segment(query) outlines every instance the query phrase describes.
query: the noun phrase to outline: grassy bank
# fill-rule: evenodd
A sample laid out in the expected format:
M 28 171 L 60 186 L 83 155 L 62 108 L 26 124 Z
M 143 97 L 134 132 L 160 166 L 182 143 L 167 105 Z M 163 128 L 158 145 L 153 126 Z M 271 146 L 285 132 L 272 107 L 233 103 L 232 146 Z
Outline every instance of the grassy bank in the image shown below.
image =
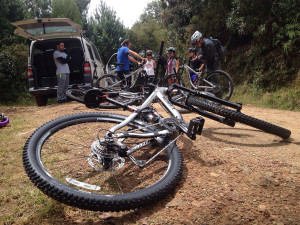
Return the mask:
M 233 95 L 230 101 L 239 102 L 245 104 L 249 104 L 254 106 L 270 108 L 295 111 L 300 111 L 300 82 L 299 85 L 292 85 L 288 87 L 284 87 L 274 92 L 265 92 L 261 90 L 257 90 L 254 86 L 244 85 L 235 86 Z

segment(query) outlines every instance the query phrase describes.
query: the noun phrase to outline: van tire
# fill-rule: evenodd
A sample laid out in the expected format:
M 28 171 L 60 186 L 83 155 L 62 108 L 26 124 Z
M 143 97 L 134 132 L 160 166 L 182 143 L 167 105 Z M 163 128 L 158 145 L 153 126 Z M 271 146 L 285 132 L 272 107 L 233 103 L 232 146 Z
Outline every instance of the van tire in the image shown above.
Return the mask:
M 38 106 L 43 106 L 47 105 L 48 100 L 48 96 L 44 95 L 34 95 L 35 101 Z

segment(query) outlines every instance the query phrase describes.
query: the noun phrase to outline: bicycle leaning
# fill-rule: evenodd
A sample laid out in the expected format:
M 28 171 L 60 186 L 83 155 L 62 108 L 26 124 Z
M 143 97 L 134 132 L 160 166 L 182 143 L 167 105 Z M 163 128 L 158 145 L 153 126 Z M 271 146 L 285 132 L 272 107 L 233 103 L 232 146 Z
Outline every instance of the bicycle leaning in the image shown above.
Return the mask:
M 213 94 L 217 97 L 225 100 L 229 100 L 232 95 L 233 91 L 233 83 L 232 79 L 229 74 L 222 70 L 216 70 L 208 74 L 205 73 L 205 69 L 198 71 L 193 70 L 191 67 L 185 64 L 186 59 L 182 59 L 184 64 L 179 67 L 181 72 L 172 74 L 165 77 L 163 82 L 163 86 L 168 86 L 168 80 L 172 79 L 175 81 L 173 82 L 185 87 L 187 86 L 184 81 L 183 76 L 183 72 L 186 71 L 188 82 L 191 88 L 195 90 L 201 91 L 205 91 L 209 92 Z
M 85 105 L 90 108 L 96 108 L 105 101 L 115 104 L 133 113 L 126 115 L 98 112 L 82 113 L 65 116 L 49 122 L 37 129 L 26 142 L 23 153 L 23 162 L 25 170 L 34 184 L 47 195 L 63 203 L 83 209 L 105 211 L 119 211 L 139 208 L 160 200 L 175 189 L 182 174 L 183 163 L 181 154 L 176 144 L 176 140 L 184 133 L 193 140 L 201 134 L 205 120 L 200 116 L 192 119 L 188 124 L 172 104 L 176 104 L 182 107 L 233 127 L 236 122 L 240 122 L 287 139 L 291 132 L 286 129 L 246 115 L 241 112 L 241 105 L 217 98 L 207 93 L 188 89 L 174 83 L 170 88 L 162 87 L 157 87 L 141 105 L 137 107 L 130 106 L 116 100 L 117 92 L 103 92 L 98 89 L 89 90 L 84 97 Z M 176 102 L 171 103 L 169 94 L 176 89 L 189 92 L 185 105 Z M 169 113 L 170 117 L 165 118 L 157 112 L 153 104 L 158 99 L 159 104 Z

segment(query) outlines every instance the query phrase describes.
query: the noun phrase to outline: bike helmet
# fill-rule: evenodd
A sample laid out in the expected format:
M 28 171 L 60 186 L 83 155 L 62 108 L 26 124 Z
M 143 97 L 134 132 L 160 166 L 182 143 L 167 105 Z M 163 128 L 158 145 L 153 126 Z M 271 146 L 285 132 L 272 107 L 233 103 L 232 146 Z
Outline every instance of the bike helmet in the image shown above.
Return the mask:
M 192 47 L 190 47 L 189 49 L 188 47 L 188 52 L 196 52 L 196 48 Z
M 202 37 L 202 34 L 198 31 L 197 31 L 192 35 L 191 40 L 192 44 L 194 44 L 198 42 L 199 42 Z
M 174 52 L 175 54 L 175 48 L 173 47 L 169 47 L 167 50 L 167 52 Z
M 146 55 L 150 55 L 151 54 L 152 56 L 152 50 L 147 50 L 146 53 Z

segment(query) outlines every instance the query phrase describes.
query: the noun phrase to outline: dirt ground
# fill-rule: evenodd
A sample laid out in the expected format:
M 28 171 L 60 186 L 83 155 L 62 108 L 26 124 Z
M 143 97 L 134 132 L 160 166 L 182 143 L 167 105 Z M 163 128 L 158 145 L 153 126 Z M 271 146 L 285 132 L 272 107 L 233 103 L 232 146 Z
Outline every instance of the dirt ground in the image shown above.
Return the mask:
M 267 134 L 245 125 L 237 124 L 234 128 L 206 119 L 202 135 L 193 141 L 184 136 L 177 143 L 182 153 L 184 161 L 184 169 L 182 178 L 174 194 L 154 205 L 146 206 L 142 209 L 116 213 L 89 212 L 70 207 L 65 207 L 63 213 L 50 219 L 51 215 L 45 215 L 46 219 L 42 223 L 47 224 L 274 224 L 278 225 L 289 224 L 300 224 L 300 112 L 293 112 L 253 107 L 247 105 L 241 110 L 246 114 L 284 127 L 292 131 L 291 139 L 283 140 L 276 136 Z M 44 107 L 0 107 L 1 112 L 9 116 L 11 122 L 9 126 L 1 129 L 0 134 L 20 125 L 15 121 L 23 121 L 22 128 L 14 134 L 15 140 L 24 143 L 33 131 L 44 123 L 59 116 L 86 111 L 93 111 L 78 103 L 73 102 L 60 105 L 55 104 Z M 36 222 L 32 217 L 32 208 L 31 215 L 27 215 L 25 210 L 19 219 L 13 221 L 18 224 Z M 9 200 L 6 204 L 2 199 L 0 216 L 9 216 L 9 210 L 4 210 L 5 207 L 12 207 Z M 198 115 L 192 114 L 184 114 L 183 118 L 187 121 Z M 23 171 L 22 176 L 18 178 L 26 182 L 31 183 Z M 113 110 L 114 113 L 129 113 L 119 110 Z M 14 157 L 23 157 L 19 151 Z M 13 170 L 9 165 L 0 165 L 6 168 Z M 2 171 L 1 176 L 8 177 L 6 173 Z M 21 158 L 17 158 L 17 162 L 21 164 Z M 30 189 L 36 189 L 30 183 Z

